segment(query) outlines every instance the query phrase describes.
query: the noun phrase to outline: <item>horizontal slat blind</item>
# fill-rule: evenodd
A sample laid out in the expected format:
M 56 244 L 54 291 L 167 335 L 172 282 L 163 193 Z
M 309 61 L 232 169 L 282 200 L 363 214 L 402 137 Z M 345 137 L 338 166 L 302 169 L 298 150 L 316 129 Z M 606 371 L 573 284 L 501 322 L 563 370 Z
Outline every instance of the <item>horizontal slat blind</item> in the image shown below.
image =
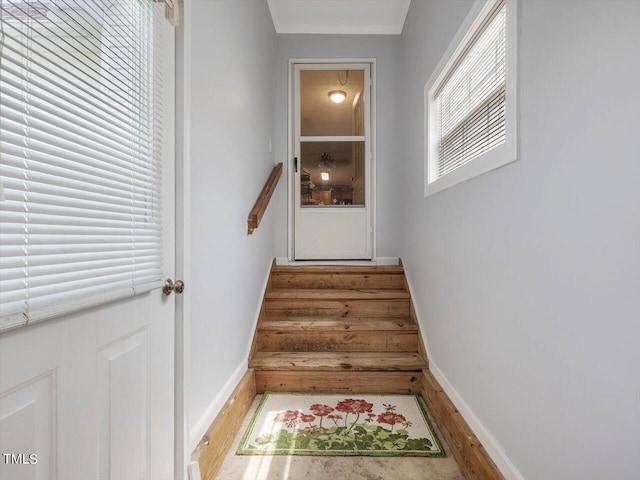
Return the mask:
M 506 4 L 501 2 L 476 34 L 470 44 L 436 93 L 435 98 L 438 115 L 438 157 L 437 174 L 438 178 L 452 171 L 505 141 L 505 90 L 506 52 L 505 48 L 506 32 Z
M 0 181 L 3 185 L 4 200 L 0 201 L 0 330 L 145 291 L 161 285 L 161 162 L 162 108 L 158 27 L 165 9 L 149 0 L 117 0 L 106 2 L 90 0 L 0 0 Z

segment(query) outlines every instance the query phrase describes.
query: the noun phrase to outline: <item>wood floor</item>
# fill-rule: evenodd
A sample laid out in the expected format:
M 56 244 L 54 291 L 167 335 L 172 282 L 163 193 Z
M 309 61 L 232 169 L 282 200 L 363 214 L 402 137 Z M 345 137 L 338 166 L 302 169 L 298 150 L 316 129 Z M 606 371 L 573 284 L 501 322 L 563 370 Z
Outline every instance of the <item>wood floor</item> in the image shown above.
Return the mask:
M 406 285 L 403 267 L 302 267 L 274 266 L 265 296 L 262 314 L 259 321 L 249 364 L 255 371 L 257 391 L 379 392 L 420 393 L 420 375 L 427 362 L 420 346 L 419 329 L 411 314 L 411 298 Z

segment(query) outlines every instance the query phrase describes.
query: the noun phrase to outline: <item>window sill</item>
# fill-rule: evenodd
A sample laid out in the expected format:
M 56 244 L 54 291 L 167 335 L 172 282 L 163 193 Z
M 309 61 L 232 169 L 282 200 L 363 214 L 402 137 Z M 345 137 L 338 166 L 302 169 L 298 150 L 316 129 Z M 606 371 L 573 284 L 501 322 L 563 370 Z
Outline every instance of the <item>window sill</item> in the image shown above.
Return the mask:
M 515 152 L 510 152 L 507 145 L 504 144 L 489 151 L 447 174 L 431 182 L 426 184 L 424 194 L 425 198 L 444 190 L 483 174 L 501 167 L 519 159 Z

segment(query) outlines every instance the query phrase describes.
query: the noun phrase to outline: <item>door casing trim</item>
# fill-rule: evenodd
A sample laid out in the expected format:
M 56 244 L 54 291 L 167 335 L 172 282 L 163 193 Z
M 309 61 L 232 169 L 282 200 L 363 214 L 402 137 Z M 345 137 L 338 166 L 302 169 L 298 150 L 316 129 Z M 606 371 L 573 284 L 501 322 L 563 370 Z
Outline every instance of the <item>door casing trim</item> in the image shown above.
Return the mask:
M 174 424 L 174 480 L 183 480 L 187 478 L 191 452 L 188 404 L 190 392 L 189 378 L 191 341 L 190 343 L 191 293 L 188 283 L 191 276 L 190 266 L 191 258 L 190 249 L 184 247 L 191 244 L 191 197 L 185 193 L 191 191 L 191 129 L 190 114 L 192 102 L 191 87 L 192 44 L 190 35 L 191 27 L 191 0 L 179 2 L 181 21 L 176 31 L 176 94 L 175 103 L 176 120 L 175 124 L 176 142 L 176 175 L 175 184 L 176 206 L 175 210 L 176 218 L 176 261 L 175 270 L 176 278 L 184 279 L 187 283 L 187 288 L 183 295 L 176 299 L 175 325 Z

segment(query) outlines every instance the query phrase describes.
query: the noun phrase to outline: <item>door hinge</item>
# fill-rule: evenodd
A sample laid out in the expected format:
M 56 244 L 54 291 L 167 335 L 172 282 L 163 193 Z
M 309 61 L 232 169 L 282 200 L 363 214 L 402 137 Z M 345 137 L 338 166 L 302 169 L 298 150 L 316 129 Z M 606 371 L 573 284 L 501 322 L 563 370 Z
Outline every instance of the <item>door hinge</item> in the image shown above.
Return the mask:
M 298 171 L 298 158 L 296 157 L 294 157 L 294 172 L 297 173 Z

